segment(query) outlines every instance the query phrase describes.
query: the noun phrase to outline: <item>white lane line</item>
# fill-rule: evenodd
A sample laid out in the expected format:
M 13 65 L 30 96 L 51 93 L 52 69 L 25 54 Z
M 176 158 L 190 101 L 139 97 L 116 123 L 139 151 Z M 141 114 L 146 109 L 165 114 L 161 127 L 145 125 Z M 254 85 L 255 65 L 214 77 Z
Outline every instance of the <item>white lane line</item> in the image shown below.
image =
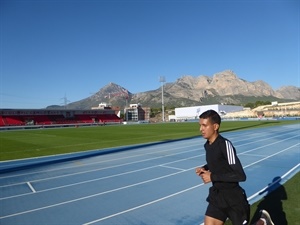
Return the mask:
M 290 174 L 297 169 L 300 165 L 300 164 L 298 164 L 295 166 L 286 173 L 280 177 L 282 179 L 278 180 L 277 180 L 273 182 L 259 191 L 253 194 L 252 196 L 248 197 L 248 199 L 249 201 L 262 193 L 266 190 L 268 189 L 275 184 L 279 182 L 281 181 L 279 180 L 281 180 Z
M 290 138 L 283 139 L 278 141 L 269 143 L 270 144 L 265 145 L 252 149 L 248 150 L 238 154 L 239 155 L 245 155 L 249 153 L 250 152 L 256 151 L 256 150 L 264 148 L 268 146 L 271 146 L 281 142 L 285 142 L 290 139 L 293 139 L 294 137 L 290 137 Z M 288 148 L 293 147 L 297 145 L 299 144 L 297 144 L 292 146 L 291 146 L 286 149 L 290 149 Z M 296 135 L 295 138 L 296 136 L 300 136 L 300 135 Z M 246 143 L 245 145 L 247 145 Z
M 29 213 L 46 209 L 75 202 L 95 197 L 109 193 L 129 188 L 147 183 L 149 183 L 153 181 L 163 179 L 167 177 L 173 176 L 190 170 L 194 170 L 194 168 L 191 168 L 184 171 L 180 171 L 152 179 L 133 184 L 107 191 L 79 198 L 63 202 L 34 209 L 21 212 L 0 217 L 0 219 L 2 219 L 20 215 Z M 243 168 L 246 168 L 260 162 L 273 156 L 281 153 L 288 150 L 293 147 L 298 145 L 300 144 L 297 144 L 285 149 L 270 156 L 268 156 L 262 159 L 248 165 Z M 156 202 L 160 201 L 164 199 L 169 198 L 167 195 L 166 197 L 152 201 L 151 205 L 152 204 Z M 203 185 L 203 182 L 202 184 L 191 187 L 189 190 Z M 178 193 L 181 193 L 186 192 L 184 191 L 189 189 L 185 189 Z M 145 203 L 143 206 L 149 205 L 149 203 Z M 170 197 L 175 195 L 177 193 L 170 195 Z M 126 211 L 131 211 L 134 209 L 129 209 Z M 107 217 L 112 217 L 111 215 Z M 138 207 L 141 208 L 141 206 Z
M 58 206 L 67 204 L 83 200 L 99 196 L 110 193 L 125 189 L 148 183 L 158 180 L 173 176 L 187 171 L 189 170 L 184 170 L 186 171 L 181 171 L 172 173 L 167 175 L 162 176 L 148 180 L 140 182 L 125 186 L 110 190 L 87 196 L 75 199 L 62 202 L 51 205 L 46 206 L 34 209 L 21 212 L 4 216 L 0 217 L 0 219 L 8 218 L 11 217 L 19 215 L 26 214 L 32 212 L 39 211 L 45 209 L 52 208 Z
M 90 163 L 85 165 L 86 166 L 103 163 L 103 162 L 107 162 L 120 160 L 125 159 L 137 157 L 147 154 L 159 153 L 164 152 L 170 152 L 170 149 L 164 150 L 159 149 L 159 151 L 153 151 L 155 152 L 150 151 L 144 152 L 145 153 L 130 156 L 122 157 L 123 158 L 112 159 Z M 67 167 L 53 169 L 49 170 L 42 170 L 38 172 L 24 173 L 20 173 L 16 175 L 4 176 L 0 176 L 0 180 L 3 179 L 11 177 L 17 177 L 25 175 L 38 174 L 41 172 L 48 172 L 66 169 L 74 168 L 74 166 L 65 166 Z M 245 144 L 240 145 L 236 145 L 236 147 L 237 147 L 250 144 L 254 142 L 267 140 L 278 136 L 280 136 L 283 134 L 275 135 L 271 136 L 273 137 L 262 139 L 262 138 L 261 134 L 265 134 L 265 132 L 259 132 L 255 133 L 255 136 L 260 135 L 260 139 L 252 142 L 248 142 Z M 195 138 L 190 144 L 190 146 L 198 146 L 198 147 L 203 145 L 205 139 L 199 139 Z M 172 151 L 177 149 L 186 148 L 186 146 L 182 147 L 183 146 L 176 148 L 172 149 Z M 237 139 L 240 141 L 244 141 L 253 138 L 239 139 L 241 138 Z M 66 154 L 60 154 L 63 155 L 68 155 L 73 153 L 68 153 Z M 224 134 L 231 134 L 231 132 L 227 132 Z M 23 161 L 21 160 L 11 160 L 14 161 Z M 193 151 L 197 151 L 200 149 L 197 149 Z M 231 136 L 232 139 L 235 136 Z M 36 157 L 39 158 L 44 158 L 42 157 Z M 238 137 L 241 136 L 240 134 Z M 193 143 L 196 142 L 196 144 Z M 282 129 L 281 132 L 282 134 Z M 140 149 L 139 152 L 141 151 Z
M 27 182 L 27 184 L 33 193 L 36 193 L 36 191 L 33 187 L 30 182 Z
M 44 178 L 35 180 L 31 180 L 30 182 L 38 182 L 43 181 L 56 179 L 60 178 L 67 177 L 84 174 L 92 172 L 100 171 L 108 169 L 116 168 L 124 166 L 126 166 L 143 162 L 145 162 L 160 159 L 183 154 L 195 151 L 198 151 L 198 149 L 195 149 L 187 151 L 174 153 L 166 155 L 143 159 L 136 161 L 131 161 L 126 163 L 109 166 L 104 167 L 90 170 L 87 170 L 79 172 L 68 174 L 61 175 L 57 176 Z M 0 186 L 1 188 L 5 187 L 9 187 L 19 185 L 23 183 L 21 182 L 19 183 L 10 184 L 8 185 L 4 185 Z M 194 157 L 198 157 L 198 155 L 194 156 Z
M 282 150 L 268 156 L 259 160 L 248 165 L 243 168 L 246 168 L 260 162 L 265 160 L 276 155 L 286 151 L 298 145 L 300 145 L 298 144 L 300 143 L 296 144 Z
M 140 160 L 126 163 L 116 165 L 108 166 L 100 168 L 78 172 L 75 173 L 62 175 L 53 177 L 49 177 L 40 179 L 32 180 L 29 182 L 38 182 L 42 181 L 51 180 L 59 178 L 67 177 L 84 174 L 92 172 L 100 171 L 109 169 L 121 167 L 143 162 L 146 162 L 159 159 L 166 158 L 171 157 L 169 156 L 174 156 L 183 154 L 195 151 L 200 151 L 197 149 L 193 149 L 188 151 L 175 153 L 167 155 L 159 156 L 154 157 Z M 0 188 L 7 187 L 15 186 L 17 185 L 24 184 L 21 182 L 19 183 L 17 183 L 5 185 L 0 186 Z M 183 160 L 191 158 L 195 158 L 200 156 L 198 154 L 196 155 L 191 157 L 185 158 L 183 158 Z M 165 163 L 165 164 L 177 162 L 178 160 L 174 161 L 172 161 Z M 154 165 L 157 166 L 159 165 Z
M 188 151 L 182 152 L 177 152 L 172 154 L 161 156 L 154 157 L 136 161 L 125 163 L 117 165 L 109 166 L 101 168 L 74 173 L 51 177 L 34 180 L 29 181 L 32 182 L 38 182 L 42 181 L 51 180 L 59 178 L 74 176 L 76 175 L 89 173 L 92 172 L 99 171 L 107 169 L 116 168 L 118 167 L 130 165 L 138 163 L 143 162 L 154 160 L 162 158 L 166 158 L 170 156 L 178 155 L 188 153 L 186 152 L 200 151 L 197 149 L 195 150 L 193 149 Z M 276 143 L 285 142 L 288 140 L 294 138 L 292 137 L 284 139 L 283 139 L 276 142 L 272 142 L 266 145 L 265 145 L 249 150 L 242 152 L 237 155 L 248 154 L 262 148 L 276 144 Z M 20 183 L 16 183 L 7 185 L 4 185 L 0 186 L 1 187 L 9 187 L 22 184 L 21 181 Z M 237 149 L 240 146 L 252 144 L 250 143 L 252 142 L 236 146 Z M 275 136 L 271 137 L 274 138 L 274 137 Z M 255 144 L 257 142 L 256 140 Z
M 122 175 L 128 174 L 145 170 L 157 167 L 158 166 L 165 166 L 168 164 L 172 164 L 176 162 L 187 160 L 194 158 L 200 157 L 204 155 L 205 154 L 200 154 L 202 155 L 199 155 L 182 159 L 169 162 L 164 164 L 158 165 L 153 166 L 140 169 L 127 172 L 120 174 L 108 176 L 90 180 L 83 181 L 61 186 L 56 187 L 43 190 L 39 191 L 39 193 L 53 190 L 63 188 L 74 186 L 86 183 L 94 182 L 96 181 L 105 179 L 115 177 Z M 288 148 L 284 149 L 281 151 L 274 154 L 270 155 L 265 158 L 260 159 L 262 160 L 255 161 L 255 162 L 244 167 L 245 168 L 271 157 L 275 155 L 290 149 L 298 145 L 298 144 L 291 146 Z M 261 146 L 257 148 L 243 152 L 237 155 L 244 155 L 242 154 L 248 155 L 250 151 L 251 152 L 264 147 L 265 146 L 273 145 L 272 144 L 268 144 L 268 145 Z M 0 198 L 0 200 L 8 199 L 11 198 L 15 198 L 31 194 L 33 193 L 24 193 L 26 194 L 15 195 L 2 198 Z M 116 167 L 114 166 L 110 167 L 108 167 L 104 169 Z M 45 179 L 40 179 L 42 180 L 34 180 L 36 181 L 40 181 Z M 11 186 L 13 185 L 8 185 Z
M 164 165 L 160 165 L 160 167 L 168 168 L 177 170 L 182 171 L 183 171 L 185 170 L 180 168 L 168 166 Z
M 134 161 L 129 163 L 125 163 L 108 167 L 106 167 L 98 169 L 88 170 L 81 172 L 74 173 L 57 176 L 39 179 L 30 181 L 31 182 L 36 182 L 38 181 L 49 180 L 64 177 L 74 176 L 75 175 L 87 173 L 106 169 L 115 168 L 121 166 L 129 165 L 145 161 L 153 160 L 156 159 L 170 156 L 183 154 L 189 152 L 194 152 L 198 151 L 203 148 L 199 148 L 201 149 L 194 149 L 187 151 L 182 152 L 178 152 L 158 157 L 148 158 L 150 159 Z M 261 148 L 281 142 L 283 142 L 289 139 L 290 139 L 294 138 L 292 137 L 285 139 L 266 145 L 264 145 L 254 149 L 246 151 L 239 154 L 246 154 L 249 152 L 251 152 Z M 248 145 L 252 143 L 257 143 L 258 141 L 262 141 L 274 138 L 274 137 L 281 136 L 281 134 L 277 135 L 275 135 L 269 138 L 268 138 L 257 140 L 243 144 L 240 145 L 236 145 L 236 149 L 237 148 L 241 146 Z M 150 155 L 167 151 L 167 152 L 170 150 L 160 150 L 154 152 L 144 153 L 145 156 L 145 154 Z M 0 187 L 6 187 L 18 185 L 23 183 L 13 183 L 15 184 L 0 185 Z M 143 155 L 141 154 L 133 156 L 132 156 L 121 158 L 122 159 L 135 157 Z M 114 159 L 112 160 L 106 160 L 103 162 L 108 162 L 110 161 L 117 160 L 119 159 Z M 179 147 L 175 149 L 180 149 L 184 147 Z M 53 170 L 46 170 L 49 171 L 55 171 L 55 169 Z M 33 174 L 39 174 L 37 173 L 30 173 Z M 297 135 L 293 137 L 296 137 L 300 135 Z M 70 168 L 72 167 L 68 167 L 66 168 Z M 194 145 L 195 144 L 191 145 L 194 146 Z M 2 179 L 1 177 L 0 180 Z
M 203 154 L 200 155 L 191 157 L 177 160 L 163 164 L 159 165 L 149 166 L 151 167 L 146 167 L 136 170 L 120 173 L 113 175 L 107 176 L 89 180 L 78 182 L 60 186 L 55 187 L 42 190 L 41 190 L 36 193 L 40 193 L 54 190 L 59 189 L 65 188 L 69 187 L 83 184 L 88 183 L 95 182 L 101 180 L 112 178 L 120 176 L 123 176 L 127 174 L 130 174 L 143 171 L 146 170 L 152 169 L 166 165 L 182 161 L 188 160 L 199 157 L 205 155 Z M 33 193 L 26 193 L 22 194 L 16 195 L 0 198 L 0 202 L 2 200 L 20 197 L 23 196 L 30 195 Z M 182 169 L 183 172 L 188 170 L 186 170 Z
M 111 218 L 115 216 L 129 212 L 142 207 L 155 203 L 159 201 L 161 201 L 170 197 L 174 196 L 176 194 L 171 194 L 173 195 L 170 195 L 160 199 L 158 199 L 154 201 L 132 208 L 129 209 L 115 214 L 110 215 L 106 217 L 101 218 L 97 220 L 92 221 L 84 224 L 84 225 L 88 225 L 104 220 Z M 250 166 L 260 162 L 280 153 L 286 151 L 295 146 L 300 145 L 298 144 L 291 146 L 290 147 L 285 149 L 270 156 L 263 158 L 265 159 L 257 160 L 257 161 L 246 166 L 243 168 L 246 168 Z M 200 185 L 194 186 L 190 188 L 189 188 L 190 190 L 196 187 L 198 187 L 202 185 L 204 185 L 204 183 L 203 183 Z M 176 192 L 178 193 L 182 193 L 186 191 L 187 189 L 184 190 L 180 192 Z M 293 168 L 296 168 L 299 164 L 295 167 Z M 259 193 L 261 191 L 260 189 Z
M 104 163 L 108 162 L 117 161 L 125 159 L 129 159 L 146 155 L 153 155 L 157 153 L 169 152 L 173 152 L 173 151 L 182 149 L 182 148 L 186 149 L 187 147 L 185 143 L 184 146 L 180 146 L 176 145 L 177 147 L 171 149 L 171 151 L 168 147 L 166 150 L 162 150 L 160 147 L 158 151 L 156 147 L 155 149 L 154 147 L 155 151 L 146 150 L 148 151 L 140 150 L 140 148 L 137 152 L 140 154 L 129 155 L 123 157 L 117 158 L 113 158 L 101 161 L 94 162 L 86 164 L 84 165 L 87 166 Z M 59 171 L 66 169 L 74 168 L 74 166 L 64 166 L 66 167 L 50 169 L 45 170 L 41 170 L 38 172 L 23 173 L 19 173 L 16 175 L 2 176 L 1 175 L 0 180 L 3 179 L 7 178 L 16 177 L 27 175 L 38 174 L 42 172 L 46 172 Z M 201 139 L 199 144 L 198 141 L 196 144 L 192 143 L 188 146 L 190 148 L 194 146 L 200 147 L 198 146 L 200 146 L 204 144 L 204 139 Z M 181 154 L 185 152 L 189 152 L 190 151 L 184 151 L 184 152 L 180 152 L 177 154 Z M 195 150 L 189 150 L 192 151 L 198 151 L 198 148 Z M 67 153 L 67 155 L 69 154 L 73 154 L 71 153 Z M 124 153 L 125 151 L 124 152 L 120 152 L 120 153 Z M 146 147 L 147 149 L 150 147 Z M 139 152 L 143 151 L 142 152 L 142 153 Z M 140 147 L 143 148 L 145 147 Z M 1 165 L 1 161 L 0 164 Z M 1 166 L 0 167 L 1 170 Z
M 201 186 L 205 184 L 203 183 L 198 185 L 197 185 L 183 190 L 161 198 L 155 200 L 138 206 L 131 208 L 127 210 L 122 211 L 115 214 L 110 215 L 90 222 L 88 222 L 82 225 L 88 225 L 102 221 L 119 215 L 124 214 L 131 211 L 147 206 L 164 200 L 170 198 L 188 191 L 192 190 Z

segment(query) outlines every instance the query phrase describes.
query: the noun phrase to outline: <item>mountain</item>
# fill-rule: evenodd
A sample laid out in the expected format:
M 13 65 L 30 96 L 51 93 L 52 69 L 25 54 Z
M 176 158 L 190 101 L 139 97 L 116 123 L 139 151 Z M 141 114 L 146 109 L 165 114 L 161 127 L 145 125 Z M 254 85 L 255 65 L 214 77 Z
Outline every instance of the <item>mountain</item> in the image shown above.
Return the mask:
M 60 106 L 59 108 L 76 109 L 80 110 L 85 109 L 91 109 L 92 107 L 96 107 L 101 103 L 103 102 L 111 104 L 113 106 L 120 106 L 124 107 L 128 102 L 130 102 L 132 94 L 128 90 L 124 88 L 119 85 L 113 83 L 109 83 L 109 84 L 100 89 L 100 90 L 91 96 L 86 98 L 79 101 L 74 102 L 70 103 L 65 106 Z M 57 106 L 50 106 L 46 107 L 51 109 L 58 108 Z
M 252 102 L 261 101 L 276 101 L 280 102 L 287 101 L 300 101 L 300 88 L 293 86 L 286 86 L 282 87 L 277 90 L 273 90 L 272 87 L 262 80 L 251 82 L 241 79 L 231 70 L 225 70 L 225 71 L 217 73 L 210 77 L 205 75 L 201 75 L 196 77 L 188 75 L 183 76 L 175 81 L 174 83 L 166 83 L 164 86 L 164 105 L 167 107 L 178 107 L 202 105 L 213 104 L 229 104 L 240 105 Z M 90 109 L 93 107 L 97 106 L 102 102 L 107 102 L 114 106 L 119 106 L 123 107 L 131 103 L 140 103 L 144 106 L 155 107 L 161 107 L 162 97 L 162 92 L 161 88 L 154 90 L 147 91 L 134 94 L 130 92 L 125 88 L 113 83 L 110 83 L 99 90 L 98 92 L 91 96 L 76 102 L 71 103 L 65 106 L 67 109 Z M 50 106 L 46 108 L 57 108 L 57 106 Z

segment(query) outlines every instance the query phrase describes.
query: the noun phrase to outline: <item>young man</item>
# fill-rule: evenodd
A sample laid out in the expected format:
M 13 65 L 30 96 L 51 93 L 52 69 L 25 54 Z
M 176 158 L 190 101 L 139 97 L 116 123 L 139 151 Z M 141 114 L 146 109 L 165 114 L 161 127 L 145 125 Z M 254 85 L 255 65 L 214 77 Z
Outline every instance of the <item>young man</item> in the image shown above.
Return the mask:
M 221 119 L 218 113 L 213 110 L 208 110 L 200 115 L 199 120 L 201 134 L 207 141 L 204 146 L 206 151 L 206 159 L 207 163 L 204 167 L 196 168 L 196 173 L 203 179 L 204 183 L 212 182 L 212 187 L 210 188 L 209 195 L 207 199 L 209 203 L 205 216 L 205 225 L 223 225 L 227 217 L 231 220 L 233 225 L 242 225 L 248 224 L 250 212 L 250 208 L 244 190 L 239 186 L 239 182 L 246 180 L 246 176 L 239 159 L 236 154 L 236 150 L 230 141 L 219 134 Z M 260 217 L 254 225 L 274 225 L 274 224 L 269 214 L 266 210 L 260 210 Z
M 206 211 L 204 225 L 223 225 L 227 218 L 231 220 L 233 225 L 245 225 L 249 223 L 250 209 L 245 192 L 238 183 L 246 180 L 246 176 L 235 149 L 230 141 L 219 134 L 219 130 L 221 122 L 221 119 L 218 113 L 213 110 L 208 110 L 200 115 L 199 120 L 201 135 L 207 140 L 204 146 L 206 153 L 206 158 L 207 164 L 202 167 L 196 168 L 196 172 L 202 179 L 204 183 L 212 182 L 212 186 L 209 190 L 209 194 L 207 198 L 208 203 L 209 203 Z

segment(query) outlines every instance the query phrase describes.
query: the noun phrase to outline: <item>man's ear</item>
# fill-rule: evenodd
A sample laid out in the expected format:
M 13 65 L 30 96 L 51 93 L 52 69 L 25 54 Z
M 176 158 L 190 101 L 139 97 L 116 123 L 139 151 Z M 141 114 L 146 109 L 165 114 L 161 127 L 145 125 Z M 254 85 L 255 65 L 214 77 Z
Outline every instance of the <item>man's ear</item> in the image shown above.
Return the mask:
M 219 130 L 220 125 L 216 123 L 214 125 L 214 129 L 215 131 Z

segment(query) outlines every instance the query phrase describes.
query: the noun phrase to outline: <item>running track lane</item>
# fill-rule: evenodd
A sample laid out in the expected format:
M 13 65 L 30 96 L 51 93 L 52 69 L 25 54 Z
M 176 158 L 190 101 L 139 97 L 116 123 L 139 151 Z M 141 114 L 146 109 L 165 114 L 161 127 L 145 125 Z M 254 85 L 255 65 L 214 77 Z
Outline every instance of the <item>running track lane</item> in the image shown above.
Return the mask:
M 29 165 L 19 170 L 4 170 L 27 162 L 25 161 L 13 161 L 0 165 L 2 171 L 0 175 L 0 224 L 11 225 L 74 225 L 79 224 L 130 225 L 134 224 L 143 225 L 185 225 L 200 224 L 203 220 L 203 216 L 207 205 L 205 200 L 207 196 L 210 184 L 204 185 L 199 177 L 195 175 L 194 168 L 205 163 L 205 156 L 203 146 L 205 140 L 201 137 L 173 142 L 135 147 L 131 150 L 112 152 L 108 154 L 100 155 L 95 154 L 91 157 L 77 157 L 70 161 L 57 159 L 73 156 L 66 155 L 51 157 L 56 163 L 39 163 L 42 161 L 48 162 L 49 158 L 30 159 Z M 267 128 L 244 131 L 221 133 L 232 141 L 236 148 L 247 175 L 247 181 L 240 184 L 246 191 L 251 204 L 264 196 L 258 193 L 268 187 L 275 177 L 282 177 L 281 184 L 299 171 L 299 125 L 293 125 Z M 35 161 L 39 161 L 38 165 L 30 167 Z

